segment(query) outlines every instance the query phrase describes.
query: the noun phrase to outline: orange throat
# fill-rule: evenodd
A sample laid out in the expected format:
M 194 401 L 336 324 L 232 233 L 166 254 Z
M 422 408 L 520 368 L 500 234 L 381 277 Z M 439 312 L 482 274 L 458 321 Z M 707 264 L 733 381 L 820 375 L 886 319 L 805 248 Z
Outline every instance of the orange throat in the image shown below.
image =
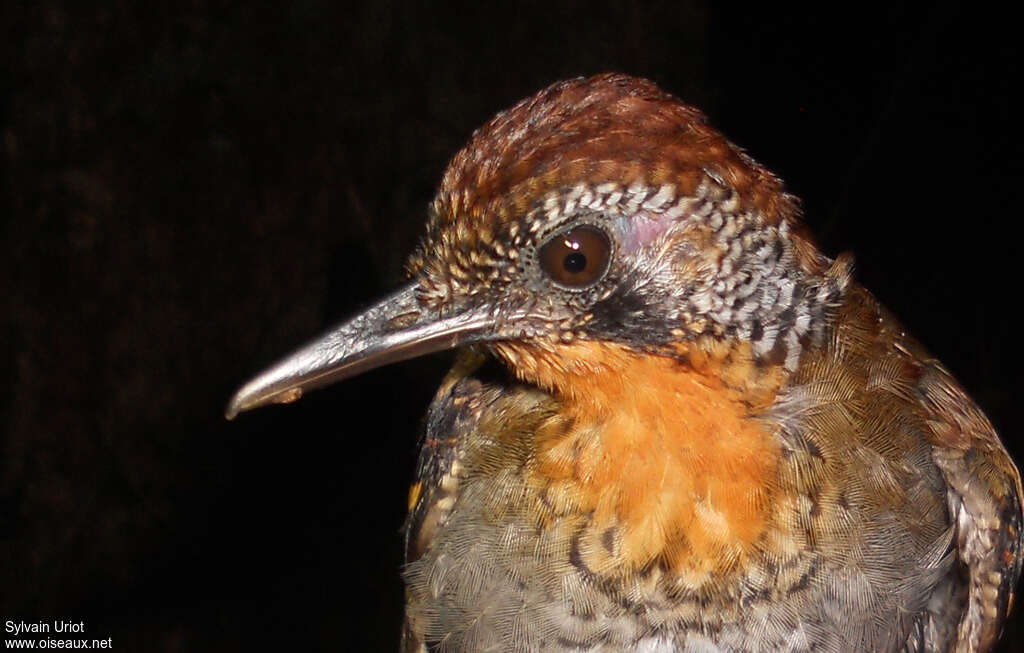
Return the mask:
M 590 570 L 600 573 L 643 569 L 654 562 L 699 584 L 740 564 L 768 527 L 771 495 L 779 450 L 768 427 L 750 415 L 771 404 L 782 380 L 782 371 L 758 369 L 743 352 L 688 348 L 686 363 L 670 357 L 638 353 L 611 343 L 579 342 L 550 349 L 502 343 L 495 348 L 522 378 L 550 391 L 562 400 L 559 426 L 538 432 L 533 474 L 551 518 L 586 515 L 579 537 L 579 555 Z

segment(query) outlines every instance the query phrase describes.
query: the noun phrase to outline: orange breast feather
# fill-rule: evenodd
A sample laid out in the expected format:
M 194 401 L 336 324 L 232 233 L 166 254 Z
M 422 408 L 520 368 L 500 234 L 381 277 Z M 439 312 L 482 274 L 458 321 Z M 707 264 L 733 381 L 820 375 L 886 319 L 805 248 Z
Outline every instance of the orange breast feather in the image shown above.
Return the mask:
M 563 401 L 563 415 L 569 427 L 539 434 L 533 472 L 555 514 L 588 515 L 581 537 L 580 554 L 592 572 L 637 570 L 657 560 L 673 572 L 697 581 L 736 567 L 766 529 L 779 449 L 764 423 L 750 417 L 758 408 L 772 402 L 780 377 L 756 368 L 742 352 L 691 351 L 685 362 L 667 356 L 641 355 L 609 343 L 582 342 L 557 346 L 557 351 L 508 345 L 496 347 L 522 377 L 556 393 Z

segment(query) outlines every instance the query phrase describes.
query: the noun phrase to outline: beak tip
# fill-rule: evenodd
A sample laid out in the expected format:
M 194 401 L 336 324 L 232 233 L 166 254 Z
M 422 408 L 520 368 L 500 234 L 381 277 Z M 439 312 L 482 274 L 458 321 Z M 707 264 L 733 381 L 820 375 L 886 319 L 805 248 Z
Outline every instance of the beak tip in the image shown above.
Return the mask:
M 238 414 L 246 409 L 242 403 L 238 394 L 235 394 L 225 408 L 224 415 L 225 419 L 232 422 Z
M 253 382 L 240 389 L 232 398 L 225 409 L 224 415 L 226 420 L 231 421 L 240 413 L 269 404 L 286 404 L 296 402 L 303 394 L 303 389 L 300 385 L 273 393 L 267 391 Z M 256 389 L 249 387 L 257 385 Z

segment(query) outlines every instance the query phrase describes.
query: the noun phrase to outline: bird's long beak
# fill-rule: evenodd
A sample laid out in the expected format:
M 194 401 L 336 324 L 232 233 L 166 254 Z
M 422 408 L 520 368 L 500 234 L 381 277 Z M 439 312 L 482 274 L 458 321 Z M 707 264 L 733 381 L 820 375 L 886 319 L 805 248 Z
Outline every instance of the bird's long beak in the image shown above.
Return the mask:
M 348 378 L 383 365 L 487 339 L 494 323 L 492 312 L 485 306 L 441 316 L 425 311 L 415 296 L 416 283 L 409 283 L 367 310 L 335 328 L 268 368 L 239 389 L 226 408 L 225 416 L 232 420 L 238 413 L 272 403 L 286 403 L 297 400 L 306 391 Z

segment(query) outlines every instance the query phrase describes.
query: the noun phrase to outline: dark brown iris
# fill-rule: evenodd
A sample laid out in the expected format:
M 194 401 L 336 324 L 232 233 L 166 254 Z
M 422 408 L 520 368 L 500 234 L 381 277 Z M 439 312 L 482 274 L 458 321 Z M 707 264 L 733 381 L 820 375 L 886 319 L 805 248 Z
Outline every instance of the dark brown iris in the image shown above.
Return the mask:
M 555 234 L 540 248 L 540 263 L 545 273 L 558 284 L 572 288 L 581 288 L 591 285 L 599 280 L 607 270 L 610 262 L 611 244 L 605 233 L 594 227 L 582 225 Z

